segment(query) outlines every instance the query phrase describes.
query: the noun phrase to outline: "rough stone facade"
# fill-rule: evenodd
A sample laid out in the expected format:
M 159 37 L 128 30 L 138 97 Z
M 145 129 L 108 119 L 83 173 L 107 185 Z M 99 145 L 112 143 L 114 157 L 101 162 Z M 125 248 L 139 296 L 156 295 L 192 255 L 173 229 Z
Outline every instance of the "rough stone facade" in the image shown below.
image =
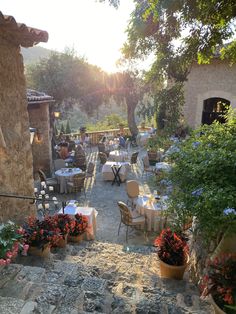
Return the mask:
M 37 133 L 38 131 L 41 137 L 39 141 L 36 135 L 32 144 L 33 161 L 33 165 L 34 177 L 36 176 L 38 169 L 41 169 L 47 173 L 51 173 L 52 158 L 51 143 L 51 138 L 52 136 L 50 128 L 50 122 L 49 103 L 41 103 L 37 104 L 29 104 L 28 107 L 30 126 L 37 129 Z
M 236 108 L 236 65 L 230 66 L 226 61 L 222 61 L 218 59 L 213 59 L 210 64 L 203 65 L 193 64 L 191 71 L 188 77 L 188 81 L 185 83 L 184 90 L 185 101 L 184 112 L 185 118 L 188 125 L 194 128 L 200 125 L 202 117 L 203 105 L 204 100 L 209 98 L 216 97 L 223 98 L 229 100 L 233 108 Z
M 4 39 L 0 37 L 1 44 L 0 51 L 0 131 L 0 193 L 8 193 L 20 195 L 33 195 L 33 180 L 32 153 L 30 143 L 29 120 L 27 108 L 26 89 L 22 55 L 21 57 L 19 46 L 11 42 Z M 32 214 L 34 210 L 28 201 L 0 197 L 0 221 L 5 221 L 9 219 L 16 221 L 21 221 L 27 214 Z

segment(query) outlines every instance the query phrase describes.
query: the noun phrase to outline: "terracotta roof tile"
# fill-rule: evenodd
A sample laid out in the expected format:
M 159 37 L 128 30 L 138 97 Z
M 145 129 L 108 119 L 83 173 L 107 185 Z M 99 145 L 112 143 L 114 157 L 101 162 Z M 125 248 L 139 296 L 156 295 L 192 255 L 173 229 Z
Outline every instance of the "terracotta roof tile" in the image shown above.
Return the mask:
M 45 31 L 30 27 L 29 27 L 22 23 L 17 23 L 14 17 L 13 16 L 3 15 L 1 11 L 0 12 L 0 31 L 1 33 L 6 32 L 4 33 L 10 34 L 14 33 L 15 36 L 14 37 L 18 44 L 24 47 L 29 47 L 40 42 L 47 42 L 48 40 L 48 33 Z

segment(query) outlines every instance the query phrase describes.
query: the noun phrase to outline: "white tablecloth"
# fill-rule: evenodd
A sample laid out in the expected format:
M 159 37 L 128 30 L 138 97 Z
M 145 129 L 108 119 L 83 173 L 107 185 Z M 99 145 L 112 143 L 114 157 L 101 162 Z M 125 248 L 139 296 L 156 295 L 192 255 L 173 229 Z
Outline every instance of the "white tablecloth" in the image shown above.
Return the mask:
M 67 184 L 66 182 L 69 180 L 71 180 L 73 176 L 82 172 L 83 171 L 79 168 L 61 168 L 55 172 L 55 174 L 58 179 L 60 186 L 60 193 L 68 193 Z
M 122 166 L 119 172 L 119 176 L 120 176 L 122 182 L 124 182 L 126 180 L 127 174 L 130 169 L 130 165 L 129 162 L 120 162 L 108 161 L 103 165 L 102 170 L 102 175 L 103 179 L 107 181 L 111 181 L 114 179 L 114 175 L 111 168 L 112 165 L 116 165 L 117 167 L 121 165 Z
M 164 206 L 161 199 L 160 201 L 149 202 L 149 197 L 151 196 L 140 196 L 137 198 L 136 205 L 136 209 L 139 214 L 144 215 L 146 216 L 147 222 L 147 230 L 151 232 L 151 230 L 160 232 L 163 228 L 164 222 L 165 222 L 165 218 L 163 215 Z
M 94 240 L 96 235 L 96 218 L 98 213 L 94 208 L 90 207 L 79 207 L 76 205 L 77 201 L 75 200 L 70 200 L 68 205 L 64 208 L 64 213 L 69 215 L 73 216 L 78 213 L 88 218 L 88 226 L 86 231 L 85 234 L 87 240 Z M 62 210 L 59 212 L 62 213 Z
M 109 155 L 109 159 L 113 161 L 120 162 L 125 161 L 128 157 L 128 153 L 126 151 L 116 150 L 115 151 L 111 151 Z

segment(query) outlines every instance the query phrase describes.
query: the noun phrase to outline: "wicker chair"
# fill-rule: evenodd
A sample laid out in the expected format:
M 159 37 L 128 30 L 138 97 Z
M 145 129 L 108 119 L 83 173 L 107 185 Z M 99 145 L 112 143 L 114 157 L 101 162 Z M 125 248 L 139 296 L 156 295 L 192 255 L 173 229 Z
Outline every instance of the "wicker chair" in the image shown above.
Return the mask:
M 95 164 L 93 162 L 89 162 L 88 165 L 86 174 L 86 178 L 90 178 L 94 177 L 94 182 L 96 185 L 96 180 L 94 171 L 95 167 Z
M 135 216 L 134 217 L 126 204 L 120 201 L 119 200 L 118 204 L 120 211 L 121 218 L 118 230 L 118 236 L 120 231 L 121 225 L 122 223 L 127 226 L 126 233 L 126 243 L 128 240 L 128 229 L 129 227 L 142 226 L 144 230 L 146 237 L 146 221 L 145 216 L 139 215 Z
M 143 164 L 143 170 L 142 177 L 145 171 L 146 173 L 146 177 L 147 175 L 147 173 L 155 173 L 155 171 L 150 165 L 149 159 L 147 155 L 142 158 Z
M 100 169 L 101 167 L 101 166 L 105 164 L 107 161 L 107 155 L 105 153 L 101 152 L 99 152 L 98 156 L 99 154 L 100 164 Z
M 81 173 L 77 174 L 72 177 L 72 181 L 68 181 L 67 183 L 68 189 L 69 187 L 69 192 L 74 192 L 72 193 L 81 192 L 83 190 L 85 197 L 86 197 L 85 189 L 84 184 L 85 179 L 86 175 L 85 173 Z
M 109 155 L 110 151 L 106 150 L 106 147 L 104 143 L 98 143 L 98 148 L 99 154 L 101 152 L 106 154 L 107 157 L 109 157 Z
M 46 185 L 49 186 L 53 186 L 55 190 L 58 190 L 59 186 L 58 180 L 55 178 L 46 178 L 46 176 L 43 170 L 39 169 L 38 172 L 39 177 L 41 182 L 46 182 Z
M 138 182 L 134 180 L 129 180 L 131 181 L 127 181 L 126 188 L 127 195 L 128 197 L 127 203 L 128 205 L 130 201 L 131 203 L 131 207 L 134 208 L 135 208 L 136 204 L 136 200 L 139 195 L 139 186 Z
M 137 164 L 138 158 L 138 156 L 139 152 L 136 152 L 132 153 L 130 161 L 131 167 L 133 167 L 133 165 Z
M 83 171 L 86 171 L 87 166 L 86 163 L 86 159 L 85 155 L 81 154 L 83 155 L 76 155 L 75 157 L 74 166 L 79 168 Z

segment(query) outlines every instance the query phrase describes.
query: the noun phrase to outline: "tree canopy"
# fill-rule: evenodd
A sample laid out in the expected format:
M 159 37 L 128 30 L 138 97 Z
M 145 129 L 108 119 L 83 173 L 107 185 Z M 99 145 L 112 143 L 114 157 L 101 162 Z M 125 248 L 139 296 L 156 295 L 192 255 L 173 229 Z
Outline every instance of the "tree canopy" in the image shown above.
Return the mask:
M 201 0 L 134 0 L 135 8 L 131 16 L 127 30 L 128 38 L 123 47 L 123 54 L 126 59 L 143 59 L 150 55 L 154 58 L 152 65 L 146 76 L 147 80 L 152 83 L 156 95 L 155 99 L 160 101 L 154 103 L 153 111 L 157 110 L 169 118 L 172 125 L 176 116 L 172 117 L 173 111 L 181 111 L 181 107 L 183 103 L 176 102 L 176 106 L 168 109 L 167 105 L 171 100 L 169 94 L 173 99 L 173 92 L 176 92 L 175 97 L 180 100 L 184 98 L 182 89 L 172 86 L 177 83 L 179 87 L 186 80 L 192 64 L 197 61 L 199 63 L 208 63 L 214 57 L 220 53 L 220 58 L 226 58 L 232 63 L 236 62 L 236 40 L 232 40 L 235 33 L 236 4 L 235 0 L 213 0 L 209 1 Z M 117 7 L 117 1 L 110 0 L 110 4 Z M 164 86 L 165 82 L 171 83 Z M 231 44 L 227 44 L 230 40 Z

